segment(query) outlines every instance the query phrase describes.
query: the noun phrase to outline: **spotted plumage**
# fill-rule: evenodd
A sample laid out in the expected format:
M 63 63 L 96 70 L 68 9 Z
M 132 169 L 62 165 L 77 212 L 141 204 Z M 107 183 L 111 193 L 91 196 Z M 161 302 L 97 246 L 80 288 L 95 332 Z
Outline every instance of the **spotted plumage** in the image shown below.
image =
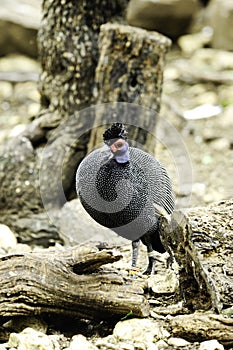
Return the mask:
M 160 239 L 159 230 L 159 215 L 156 211 L 154 205 L 161 207 L 168 213 L 172 213 L 175 203 L 170 179 L 165 169 L 160 162 L 149 154 L 139 149 L 133 147 L 129 147 L 127 140 L 127 134 L 124 126 L 120 123 L 114 123 L 103 135 L 106 146 L 90 153 L 81 163 L 77 171 L 76 180 L 77 192 L 80 198 L 82 204 L 91 217 L 100 224 L 111 229 L 120 235 L 133 241 L 133 260 L 132 265 L 136 268 L 136 263 L 139 241 L 141 240 L 147 247 L 149 259 L 149 263 L 146 273 L 150 273 L 154 271 L 155 250 L 161 253 L 165 251 Z

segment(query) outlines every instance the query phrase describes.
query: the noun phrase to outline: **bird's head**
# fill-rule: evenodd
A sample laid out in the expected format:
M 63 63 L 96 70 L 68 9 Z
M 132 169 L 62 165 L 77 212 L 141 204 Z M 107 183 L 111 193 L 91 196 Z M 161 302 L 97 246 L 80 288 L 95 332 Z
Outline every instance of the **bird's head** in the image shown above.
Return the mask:
M 129 161 L 129 154 L 128 150 L 129 146 L 127 140 L 127 132 L 125 129 L 124 125 L 121 123 L 114 123 L 104 132 L 103 137 L 105 143 L 110 149 L 112 153 L 112 155 L 118 163 L 125 163 Z

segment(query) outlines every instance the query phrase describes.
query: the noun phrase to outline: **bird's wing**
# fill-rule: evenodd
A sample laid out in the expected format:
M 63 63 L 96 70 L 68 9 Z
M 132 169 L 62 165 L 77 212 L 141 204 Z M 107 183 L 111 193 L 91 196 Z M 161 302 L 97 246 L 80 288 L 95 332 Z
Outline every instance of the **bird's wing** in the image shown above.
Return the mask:
M 159 161 L 149 154 L 137 148 L 130 147 L 130 161 L 134 162 L 138 165 L 143 169 L 148 186 L 150 195 L 153 202 L 156 208 L 163 208 L 169 215 L 173 212 L 175 205 L 175 200 L 173 191 L 171 181 L 167 172 L 163 165 Z

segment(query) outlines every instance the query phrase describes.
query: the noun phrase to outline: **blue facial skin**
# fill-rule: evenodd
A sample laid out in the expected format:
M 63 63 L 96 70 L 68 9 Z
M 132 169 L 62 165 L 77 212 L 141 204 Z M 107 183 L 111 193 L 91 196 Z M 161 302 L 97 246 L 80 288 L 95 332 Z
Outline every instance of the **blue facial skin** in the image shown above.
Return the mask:
M 118 163 L 125 163 L 129 161 L 129 153 L 128 149 L 129 147 L 128 143 L 124 140 L 117 140 L 114 144 L 110 146 L 113 156 Z M 119 148 L 117 145 L 122 143 L 122 147 Z

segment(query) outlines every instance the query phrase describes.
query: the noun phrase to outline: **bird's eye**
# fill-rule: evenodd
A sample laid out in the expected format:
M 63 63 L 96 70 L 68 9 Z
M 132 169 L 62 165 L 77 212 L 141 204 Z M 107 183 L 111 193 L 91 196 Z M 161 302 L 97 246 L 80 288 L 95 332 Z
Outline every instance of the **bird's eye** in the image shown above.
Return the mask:
M 119 143 L 118 144 L 117 142 L 116 147 L 119 148 L 123 147 L 123 143 L 121 142 Z

